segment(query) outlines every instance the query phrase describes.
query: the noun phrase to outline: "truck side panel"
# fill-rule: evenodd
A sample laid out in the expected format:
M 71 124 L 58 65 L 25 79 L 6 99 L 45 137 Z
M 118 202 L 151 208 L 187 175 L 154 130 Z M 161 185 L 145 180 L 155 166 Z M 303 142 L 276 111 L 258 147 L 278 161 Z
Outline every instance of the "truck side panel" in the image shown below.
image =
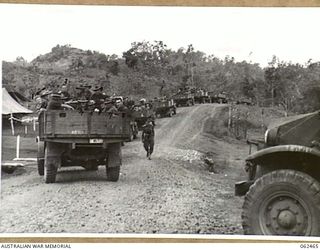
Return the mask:
M 130 124 L 128 119 L 121 113 L 118 115 L 114 115 L 107 113 L 98 114 L 98 113 L 81 113 L 73 111 L 51 111 L 43 114 L 43 117 L 40 122 L 44 123 L 43 136 L 48 137 L 93 137 L 91 136 L 104 138 L 111 137 L 127 137 L 129 133 L 130 129 Z

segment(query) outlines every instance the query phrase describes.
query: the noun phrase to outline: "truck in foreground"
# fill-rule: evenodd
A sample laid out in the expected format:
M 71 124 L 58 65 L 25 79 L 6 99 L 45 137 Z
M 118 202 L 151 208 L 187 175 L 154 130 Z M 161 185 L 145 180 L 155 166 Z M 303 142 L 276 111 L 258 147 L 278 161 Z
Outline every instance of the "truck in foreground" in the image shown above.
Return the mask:
M 106 169 L 106 176 L 108 181 L 118 181 L 119 177 L 121 162 L 121 146 L 123 142 L 128 140 L 130 136 L 130 120 L 125 113 L 107 113 L 87 112 L 81 113 L 75 110 L 52 110 L 39 113 L 39 119 L 38 162 L 38 171 L 39 175 L 44 176 L 45 183 L 55 183 L 57 172 L 61 167 L 76 166 L 81 166 L 88 170 L 97 170 L 99 165 L 105 165 Z
M 255 144 L 257 151 L 249 155 L 246 160 L 246 164 L 245 168 L 248 174 L 248 180 L 236 183 L 235 188 L 236 195 L 241 196 L 245 195 L 242 214 L 242 222 L 244 233 L 252 235 L 256 234 L 261 235 L 279 235 L 320 236 L 320 118 L 320 113 L 317 111 L 312 113 L 284 118 L 269 126 L 266 132 L 264 141 L 249 141 L 250 147 Z

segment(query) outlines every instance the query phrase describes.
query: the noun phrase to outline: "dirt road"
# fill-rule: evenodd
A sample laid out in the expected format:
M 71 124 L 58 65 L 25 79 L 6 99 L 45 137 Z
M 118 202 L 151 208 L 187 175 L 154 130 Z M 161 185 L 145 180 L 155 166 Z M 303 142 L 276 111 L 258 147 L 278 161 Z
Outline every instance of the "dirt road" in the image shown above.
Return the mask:
M 212 117 L 222 110 L 222 105 L 207 104 L 178 109 L 178 114 L 171 118 L 158 119 L 156 129 L 156 143 L 155 152 L 151 161 L 147 159 L 140 139 L 127 144 L 123 148 L 123 164 L 119 181 L 115 183 L 105 181 L 105 169 L 102 165 L 97 172 L 87 172 L 80 168 L 69 168 L 61 169 L 57 176 L 57 184 L 44 184 L 42 177 L 38 176 L 35 164 L 29 164 L 18 174 L 12 177 L 3 173 L 1 187 L 1 213 L 0 232 L 49 233 L 65 232 L 70 233 L 195 233 L 218 234 L 242 234 L 240 219 L 242 199 L 234 196 L 234 183 L 244 177 L 242 160 L 247 150 L 241 142 L 229 143 L 202 132 L 203 123 L 208 117 Z M 204 152 L 213 152 L 215 163 L 215 173 L 209 172 L 203 161 Z

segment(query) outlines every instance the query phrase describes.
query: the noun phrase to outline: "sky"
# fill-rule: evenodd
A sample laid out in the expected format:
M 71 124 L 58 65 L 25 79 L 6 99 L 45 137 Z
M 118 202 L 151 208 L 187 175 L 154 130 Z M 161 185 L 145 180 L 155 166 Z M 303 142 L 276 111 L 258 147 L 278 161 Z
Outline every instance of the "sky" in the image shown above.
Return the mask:
M 318 27 L 320 23 L 320 8 L 242 8 L 220 7 L 151 7 L 89 6 L 0 4 L 0 60 L 13 61 L 20 55 L 28 61 L 30 61 L 39 55 L 50 52 L 52 47 L 58 44 L 62 45 L 69 44 L 74 47 L 86 50 L 93 50 L 108 54 L 116 54 L 120 56 L 130 48 L 132 42 L 162 40 L 171 49 L 176 50 L 182 47 L 186 48 L 189 44 L 193 44 L 195 49 L 222 59 L 228 55 L 238 61 L 244 60 L 266 66 L 271 60 L 273 55 L 284 61 L 304 64 L 310 59 L 314 61 L 320 61 L 320 36 Z

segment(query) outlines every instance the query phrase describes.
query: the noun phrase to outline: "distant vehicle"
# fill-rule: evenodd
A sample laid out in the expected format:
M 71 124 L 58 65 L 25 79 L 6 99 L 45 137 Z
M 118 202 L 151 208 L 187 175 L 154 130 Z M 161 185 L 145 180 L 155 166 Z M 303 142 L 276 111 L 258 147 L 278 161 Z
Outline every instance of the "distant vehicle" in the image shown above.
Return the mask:
M 176 107 L 174 102 L 173 99 L 167 100 L 169 99 L 158 99 L 153 101 L 153 107 L 155 111 L 155 114 L 156 116 L 165 117 L 165 116 L 170 117 L 176 114 Z
M 195 103 L 203 104 L 204 103 L 210 103 L 210 98 L 208 92 L 204 90 L 200 89 L 196 89 L 195 91 L 194 89 L 194 99 Z
M 137 125 L 138 131 L 142 131 L 142 127 L 150 117 L 154 117 L 154 111 L 151 104 L 150 105 L 135 105 L 133 108 L 132 115 Z M 150 107 L 148 108 L 146 108 L 146 106 Z
M 222 92 L 218 94 L 215 94 L 215 92 L 209 92 L 209 95 L 211 103 L 218 103 L 222 104 L 224 103 L 228 103 L 228 99 L 226 93 Z
M 245 196 L 242 215 L 242 223 L 245 234 L 286 235 L 320 236 L 320 172 L 319 168 L 320 164 L 320 111 L 312 113 L 285 118 L 270 126 L 266 132 L 264 141 L 259 140 L 255 141 L 249 141 L 250 149 L 252 145 L 256 145 L 257 151 L 249 155 L 246 160 L 246 170 L 248 174 L 248 180 L 236 183 L 235 188 L 236 195 Z
M 194 95 L 195 94 L 192 94 L 188 88 L 181 90 L 177 93 L 175 94 L 171 97 L 176 105 L 177 107 L 182 106 L 193 106 L 195 104 Z
M 251 98 L 242 98 L 236 101 L 237 106 L 238 105 L 242 104 L 251 106 L 252 104 L 253 106 L 253 102 Z
M 117 181 L 119 177 L 121 161 L 121 144 L 129 139 L 130 133 L 130 120 L 125 113 L 120 113 L 116 115 L 108 113 L 87 112 L 81 113 L 74 110 L 67 111 L 59 110 L 42 111 L 39 115 L 39 120 L 38 161 L 38 171 L 39 175 L 44 176 L 45 183 L 55 183 L 57 171 L 60 167 L 75 166 L 81 166 L 88 170 L 97 170 L 98 165 L 106 165 L 106 170 L 107 180 L 112 181 Z

